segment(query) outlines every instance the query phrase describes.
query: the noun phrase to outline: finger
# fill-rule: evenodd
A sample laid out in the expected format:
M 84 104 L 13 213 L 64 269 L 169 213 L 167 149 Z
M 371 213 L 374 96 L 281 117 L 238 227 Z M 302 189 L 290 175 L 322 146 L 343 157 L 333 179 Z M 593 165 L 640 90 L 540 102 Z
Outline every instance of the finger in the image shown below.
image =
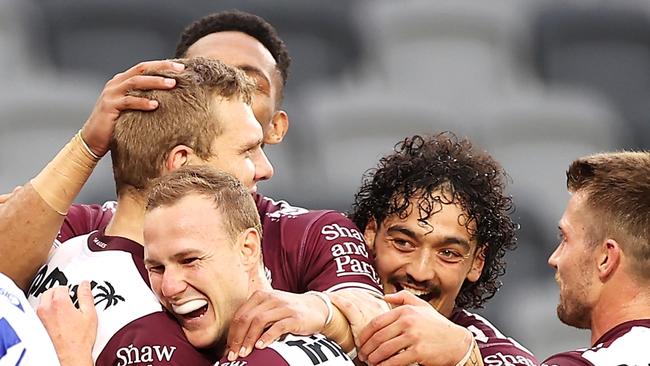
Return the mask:
M 156 100 L 151 100 L 146 98 L 127 95 L 119 98 L 115 103 L 113 107 L 118 111 L 135 110 L 139 110 L 148 111 L 153 110 L 157 108 L 159 104 Z
M 159 72 L 166 71 L 179 72 L 185 69 L 185 65 L 181 63 L 168 60 L 158 60 L 154 61 L 148 61 L 142 62 L 121 73 L 117 74 L 113 77 L 113 81 L 120 82 L 129 78 L 133 76 L 138 75 Z
M 264 348 L 284 335 L 292 332 L 292 330 L 296 328 L 292 324 L 292 319 L 286 317 L 285 319 L 274 322 L 264 333 L 259 336 L 257 341 L 255 344 L 255 348 L 260 349 Z
M 391 339 L 381 344 L 380 346 L 367 356 L 367 362 L 374 365 L 387 361 L 389 358 L 397 356 L 398 353 L 404 353 L 409 352 L 407 348 L 411 346 L 412 342 L 409 337 L 402 335 Z M 399 365 L 406 365 L 409 363 L 403 363 Z
M 169 78 L 161 76 L 145 75 L 136 75 L 122 82 L 118 85 L 111 89 L 111 92 L 115 92 L 121 95 L 131 90 L 137 90 L 168 89 L 173 88 L 176 84 L 176 80 L 173 78 Z
M 90 283 L 87 281 L 82 281 L 77 290 L 77 296 L 79 307 L 82 313 L 87 314 L 96 314 L 94 302 L 94 298 L 91 291 Z
M 266 328 L 271 327 L 280 322 L 281 324 L 277 331 L 281 331 L 286 327 L 293 325 L 292 330 L 297 330 L 296 319 L 292 317 L 293 313 L 287 308 L 274 308 L 266 311 L 259 312 L 253 319 L 248 330 L 243 339 L 239 354 L 240 357 L 246 357 L 253 349 Z M 281 335 L 287 333 L 284 332 L 279 334 Z
M 270 305 L 270 301 L 265 302 L 262 296 L 257 296 L 254 294 L 236 312 L 229 328 L 227 340 L 228 354 L 228 358 L 230 361 L 234 361 L 239 353 L 242 352 L 242 345 L 247 334 L 253 322 L 258 315 L 272 310 L 274 306 Z
M 416 353 L 412 349 L 407 349 L 402 352 L 398 352 L 389 357 L 382 362 L 375 366 L 392 366 L 413 365 L 417 365 L 418 361 Z
M 49 289 L 42 294 L 39 299 L 39 303 L 37 309 L 37 314 L 43 323 L 45 322 L 48 313 L 51 308 L 52 297 L 53 293 L 53 289 Z
M 60 311 L 69 305 L 73 306 L 70 296 L 69 288 L 65 286 L 58 286 L 53 288 L 52 300 L 52 304 L 55 310 Z
M 359 342 L 362 346 L 367 340 L 371 338 L 373 334 L 379 331 L 390 324 L 396 321 L 400 317 L 400 312 L 396 309 L 387 312 L 372 319 L 366 327 L 360 332 L 359 337 Z
M 372 335 L 366 342 L 362 343 L 358 350 L 359 355 L 364 359 L 368 359 L 369 355 L 376 351 L 385 343 L 391 340 L 400 336 L 403 332 L 402 327 L 398 322 L 393 322 L 380 330 L 372 334 Z
M 0 194 L 0 204 L 5 203 L 9 198 L 23 188 L 21 187 L 23 186 L 16 186 L 10 193 Z
M 430 306 L 428 303 L 406 290 L 403 290 L 397 293 L 386 295 L 384 297 L 385 300 L 392 305 L 396 306 L 407 305 L 425 306 Z

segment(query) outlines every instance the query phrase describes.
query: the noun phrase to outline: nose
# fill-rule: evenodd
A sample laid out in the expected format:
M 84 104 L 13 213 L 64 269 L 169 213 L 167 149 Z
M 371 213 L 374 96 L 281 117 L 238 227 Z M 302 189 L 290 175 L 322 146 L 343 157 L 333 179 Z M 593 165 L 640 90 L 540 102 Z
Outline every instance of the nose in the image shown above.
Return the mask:
M 558 258 L 559 256 L 560 247 L 559 245 L 549 257 L 548 260 L 549 267 L 550 266 L 555 269 L 557 269 Z
M 178 298 L 183 293 L 187 286 L 180 272 L 171 268 L 166 268 L 162 279 L 161 288 L 161 292 L 164 297 L 172 300 Z
M 407 273 L 415 280 L 420 283 L 428 282 L 433 281 L 436 275 L 435 272 L 435 265 L 434 261 L 431 256 L 426 253 L 421 253 L 423 254 L 413 259 L 407 269 Z
M 259 149 L 259 153 L 255 160 L 255 181 L 261 181 L 270 179 L 273 176 L 274 172 L 273 166 L 271 164 L 263 149 Z

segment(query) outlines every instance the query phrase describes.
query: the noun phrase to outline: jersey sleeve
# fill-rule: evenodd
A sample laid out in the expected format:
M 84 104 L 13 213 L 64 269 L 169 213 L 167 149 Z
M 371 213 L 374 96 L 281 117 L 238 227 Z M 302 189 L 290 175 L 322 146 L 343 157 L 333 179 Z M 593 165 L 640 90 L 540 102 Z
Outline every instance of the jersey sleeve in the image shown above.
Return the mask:
M 535 356 L 526 350 L 516 345 L 508 340 L 503 339 L 499 340 L 493 340 L 489 343 L 483 343 L 479 340 L 476 340 L 483 358 L 485 366 L 492 365 L 535 366 L 539 365 L 539 363 Z
M 56 240 L 60 243 L 62 243 L 71 238 L 78 236 L 87 234 L 93 231 L 102 229 L 106 227 L 113 215 L 115 202 L 108 202 L 103 205 L 94 204 L 92 205 L 85 205 L 75 204 L 71 206 L 63 222 Z
M 594 366 L 591 362 L 579 356 L 579 354 L 572 352 L 564 352 L 551 356 L 542 362 L 542 366 Z
M 95 362 L 96 366 L 130 365 L 171 366 L 193 365 L 200 366 L 214 365 L 214 360 L 192 347 L 185 337 L 179 325 L 166 312 L 158 312 L 143 317 L 130 323 L 115 334 L 102 350 Z
M 382 292 L 379 283 L 379 278 L 374 267 L 374 260 L 366 244 L 363 236 L 354 223 L 340 212 L 328 211 L 323 214 L 308 227 L 301 247 L 299 267 L 301 273 L 304 277 L 303 281 L 307 286 L 306 290 L 325 291 L 335 291 L 346 288 L 357 288 L 367 290 L 382 296 Z

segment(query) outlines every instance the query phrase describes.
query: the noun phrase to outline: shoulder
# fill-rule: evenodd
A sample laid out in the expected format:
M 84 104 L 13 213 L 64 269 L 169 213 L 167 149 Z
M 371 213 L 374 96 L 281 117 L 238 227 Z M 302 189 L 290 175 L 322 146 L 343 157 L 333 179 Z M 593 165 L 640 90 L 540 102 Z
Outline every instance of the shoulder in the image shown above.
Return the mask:
M 126 325 L 115 334 L 106 345 L 97 359 L 96 365 L 137 365 L 141 364 L 154 365 L 212 365 L 214 361 L 194 348 L 186 339 L 178 323 L 166 312 L 160 311 L 140 318 Z
M 71 206 L 63 222 L 56 240 L 62 242 L 72 237 L 88 233 L 95 230 L 100 230 L 107 226 L 114 213 L 116 206 L 116 202 L 112 201 L 108 201 L 102 205 L 96 204 L 89 205 L 75 204 Z
M 553 355 L 548 358 L 542 362 L 541 366 L 593 366 L 593 364 L 586 359 L 581 356 L 583 350 L 573 351 L 565 352 Z
M 620 324 L 609 331 L 600 338 L 593 347 L 562 353 L 549 357 L 543 364 L 549 366 L 580 365 L 603 365 L 607 364 L 618 365 L 647 365 L 649 360 L 647 350 L 648 341 L 650 338 L 650 319 L 639 319 Z
M 53 345 L 45 329 L 22 292 L 11 279 L 0 273 L 0 364 L 5 365 L 31 364 L 58 365 L 58 359 Z
M 485 365 L 503 365 L 507 364 L 532 366 L 540 364 L 535 356 L 528 350 L 512 338 L 508 337 L 482 316 L 463 310 L 459 310 L 453 315 L 451 320 L 455 323 L 464 327 L 471 331 L 478 344 Z

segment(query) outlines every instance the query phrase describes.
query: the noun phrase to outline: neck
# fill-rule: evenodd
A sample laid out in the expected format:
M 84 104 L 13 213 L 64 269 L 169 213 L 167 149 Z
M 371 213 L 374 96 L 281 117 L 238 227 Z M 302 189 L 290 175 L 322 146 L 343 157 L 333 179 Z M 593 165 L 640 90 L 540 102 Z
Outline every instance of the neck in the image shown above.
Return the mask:
M 123 194 L 119 194 L 117 209 L 111 221 L 105 230 L 106 235 L 123 237 L 129 239 L 142 245 L 144 241 L 143 236 L 143 225 L 145 209 L 145 197 L 141 194 L 130 190 Z
M 618 325 L 628 321 L 642 319 L 650 319 L 650 290 L 648 284 L 640 284 L 628 277 L 623 281 L 618 281 L 605 288 L 601 294 L 598 302 L 592 311 L 591 322 L 591 344 L 594 345 L 597 340 L 601 338 L 604 334 Z
M 271 290 L 273 289 L 270 282 L 266 277 L 265 268 L 263 265 L 259 265 L 257 270 L 250 274 L 249 287 L 249 295 L 252 295 L 255 291 L 262 290 Z

